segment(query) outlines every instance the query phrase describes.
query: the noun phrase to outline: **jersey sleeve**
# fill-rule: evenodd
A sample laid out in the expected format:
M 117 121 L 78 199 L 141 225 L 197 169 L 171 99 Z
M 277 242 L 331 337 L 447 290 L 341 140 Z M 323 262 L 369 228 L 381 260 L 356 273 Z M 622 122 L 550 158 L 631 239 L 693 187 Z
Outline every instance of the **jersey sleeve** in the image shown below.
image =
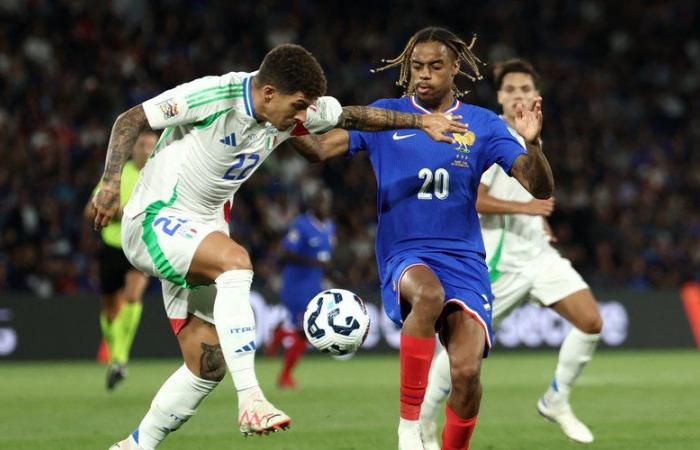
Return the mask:
M 161 129 L 200 121 L 216 113 L 233 107 L 236 99 L 243 96 L 243 84 L 229 74 L 221 76 L 208 76 L 180 85 L 146 101 L 142 104 L 150 126 L 154 129 Z
M 365 131 L 349 130 L 349 135 L 348 156 L 352 157 L 359 151 L 365 150 L 366 151 L 374 148 L 374 145 L 378 132 L 374 131 Z M 386 99 L 379 99 L 368 106 L 372 107 L 386 109 L 393 109 L 389 108 L 390 102 Z
M 493 113 L 489 123 L 490 133 L 488 160 L 485 167 L 489 167 L 495 164 L 500 165 L 506 173 L 510 175 L 513 162 L 519 155 L 527 153 L 521 145 L 511 134 L 508 130 L 504 121 Z
M 300 254 L 302 250 L 303 242 L 304 244 L 303 228 L 301 225 L 301 221 L 302 220 L 298 219 L 293 222 L 288 231 L 285 237 L 282 242 L 284 248 L 292 253 L 296 254 Z

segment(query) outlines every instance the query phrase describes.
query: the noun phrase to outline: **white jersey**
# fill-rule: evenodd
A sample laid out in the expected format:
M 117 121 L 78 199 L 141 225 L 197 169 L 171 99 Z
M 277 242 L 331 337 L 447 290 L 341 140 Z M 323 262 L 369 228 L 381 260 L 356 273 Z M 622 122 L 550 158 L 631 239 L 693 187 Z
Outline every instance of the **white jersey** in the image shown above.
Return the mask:
M 542 217 L 523 214 L 485 214 L 480 216 L 480 221 L 486 252 L 486 259 L 493 282 L 496 274 L 506 272 L 519 272 L 523 268 L 532 264 L 532 260 L 538 257 L 545 250 L 551 247 L 546 234 Z M 498 165 L 494 164 L 482 175 L 481 183 L 488 187 L 488 194 L 501 200 L 521 202 L 529 202 L 534 198 L 515 178 L 511 177 Z M 524 139 L 512 128 L 508 126 L 510 133 L 525 147 Z
M 208 222 L 214 220 L 224 205 L 280 143 L 291 137 L 294 129 L 280 131 L 268 122 L 258 122 L 255 117 L 251 86 L 255 73 L 233 72 L 220 76 L 210 76 L 177 86 L 142 104 L 150 126 L 154 129 L 164 129 L 151 158 L 143 169 L 138 183 L 130 200 L 123 211 L 126 217 L 136 217 L 148 209 L 167 207 L 172 210 L 187 212 Z M 336 125 L 341 111 L 339 103 L 331 97 L 322 97 L 317 101 L 318 107 L 310 107 L 305 129 L 313 133 L 327 130 Z

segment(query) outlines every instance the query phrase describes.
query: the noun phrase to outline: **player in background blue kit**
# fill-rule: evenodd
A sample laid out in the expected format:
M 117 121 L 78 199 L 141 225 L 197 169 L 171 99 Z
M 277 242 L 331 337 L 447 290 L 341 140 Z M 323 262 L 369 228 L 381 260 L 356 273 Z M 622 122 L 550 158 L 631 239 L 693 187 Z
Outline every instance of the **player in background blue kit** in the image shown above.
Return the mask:
M 459 74 L 468 76 L 461 68 L 462 63 L 474 73 L 473 79 L 480 79 L 478 58 L 470 51 L 472 47 L 446 29 L 432 27 L 421 30 L 410 39 L 402 53 L 379 70 L 400 66 L 399 84 L 407 94 L 399 99 L 380 99 L 372 105 L 400 112 L 442 113 L 453 115 L 469 126 L 467 131 L 454 135 L 452 144 L 432 142 L 421 130 L 407 130 L 351 133 L 341 130 L 334 130 L 322 136 L 307 136 L 294 139 L 291 144 L 309 159 L 319 160 L 363 150 L 368 152 L 378 182 L 377 205 L 379 216 L 376 243 L 376 254 L 381 280 L 384 309 L 388 316 L 402 327 L 400 350 L 400 422 L 398 432 L 400 450 L 424 450 L 419 423 L 419 415 L 435 345 L 434 334 L 437 330 L 448 352 L 453 388 L 447 400 L 442 450 L 467 449 L 476 423 L 481 398 L 480 369 L 482 357 L 486 355 L 492 342 L 491 319 L 491 293 L 482 239 L 475 203 L 481 174 L 493 164 L 499 164 L 505 172 L 514 177 L 536 198 L 550 198 L 554 183 L 550 167 L 541 150 L 539 137 L 542 126 L 541 98 L 537 97 L 528 111 L 521 104 L 517 106 L 514 127 L 525 140 L 527 151 L 513 138 L 500 118 L 493 112 L 457 101 L 460 94 L 453 80 Z
M 303 331 L 303 316 L 307 305 L 311 299 L 321 291 L 324 272 L 330 272 L 331 253 L 335 244 L 335 225 L 331 219 L 332 193 L 328 188 L 320 188 L 309 199 L 307 211 L 296 218 L 292 224 L 282 244 L 283 252 L 280 262 L 284 264 L 280 297 L 289 313 L 291 321 L 295 328 L 294 332 L 286 333 L 276 330 L 271 349 L 276 349 L 281 339 L 288 336 L 293 339 L 293 343 L 285 352 L 283 368 L 278 378 L 278 386 L 285 388 L 296 388 L 296 383 L 292 376 L 292 370 L 305 351 L 306 341 Z

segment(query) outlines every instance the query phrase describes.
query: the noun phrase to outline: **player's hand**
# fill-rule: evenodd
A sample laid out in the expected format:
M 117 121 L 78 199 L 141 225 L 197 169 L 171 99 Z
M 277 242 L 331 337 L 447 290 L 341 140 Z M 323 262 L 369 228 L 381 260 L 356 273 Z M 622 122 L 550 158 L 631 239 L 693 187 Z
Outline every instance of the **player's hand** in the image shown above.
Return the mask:
M 550 197 L 549 199 L 539 200 L 541 199 L 534 199 L 529 202 L 525 204 L 525 213 L 529 215 L 533 215 L 540 216 L 549 217 L 552 213 L 554 209 L 555 203 L 554 197 Z
M 433 140 L 440 142 L 444 142 L 452 144 L 456 143 L 455 139 L 450 135 L 446 133 L 464 133 L 467 129 L 467 125 L 460 122 L 459 121 L 463 116 L 441 113 L 431 113 L 423 116 L 421 129 L 427 133 Z
M 539 96 L 534 99 L 531 109 L 527 110 L 522 103 L 516 105 L 515 112 L 515 129 L 528 143 L 536 143 L 539 138 L 543 123 L 542 104 L 542 97 Z
M 96 231 L 108 225 L 111 220 L 118 214 L 120 206 L 120 194 L 119 181 L 115 183 L 103 183 L 93 197 L 92 204 L 95 214 L 94 227 Z

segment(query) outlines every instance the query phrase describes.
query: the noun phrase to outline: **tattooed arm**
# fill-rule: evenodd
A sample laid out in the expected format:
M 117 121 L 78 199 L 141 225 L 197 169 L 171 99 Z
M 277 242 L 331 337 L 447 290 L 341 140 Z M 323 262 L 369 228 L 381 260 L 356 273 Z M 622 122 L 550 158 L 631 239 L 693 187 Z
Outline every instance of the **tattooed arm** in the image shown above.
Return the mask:
M 546 199 L 552 196 L 554 188 L 554 181 L 551 168 L 542 151 L 540 135 L 543 121 L 542 104 L 542 97 L 537 96 L 529 110 L 525 109 L 524 105 L 520 104 L 516 106 L 516 115 L 513 128 L 525 139 L 527 154 L 521 155 L 514 161 L 510 172 L 536 199 Z
M 120 206 L 120 188 L 122 168 L 131 155 L 132 148 L 142 130 L 150 129 L 143 107 L 138 105 L 121 114 L 114 123 L 109 141 L 104 172 L 100 188 L 94 195 L 92 203 L 95 213 L 94 228 L 99 229 L 105 226 L 118 214 Z
M 346 130 L 340 129 L 335 129 L 321 135 L 317 135 L 311 134 L 300 137 L 291 138 L 287 142 L 302 156 L 310 162 L 321 162 L 331 158 L 345 154 L 349 147 L 349 134 Z
M 537 199 L 547 199 L 552 196 L 554 185 L 553 175 L 549 164 L 543 153 L 539 142 L 535 144 L 526 141 L 527 154 L 520 155 L 514 162 L 510 173 Z
M 390 129 L 411 128 L 423 129 L 433 140 L 450 143 L 454 143 L 454 139 L 444 133 L 463 133 L 467 127 L 457 120 L 462 117 L 448 114 L 437 113 L 429 114 L 416 114 L 404 113 L 392 110 L 363 106 L 347 106 L 342 108 L 342 112 L 338 121 L 337 128 L 352 129 L 364 131 L 377 131 Z
M 423 129 L 433 140 L 451 143 L 455 140 L 444 133 L 461 133 L 468 129 L 466 125 L 458 121 L 461 117 L 448 114 L 437 113 L 431 114 L 412 114 L 379 108 L 363 106 L 348 106 L 342 108 L 335 129 L 321 135 L 310 134 L 305 136 L 292 138 L 288 142 L 295 150 L 308 160 L 312 162 L 318 162 L 341 155 L 347 152 L 349 144 L 349 133 L 345 130 L 352 129 L 366 131 L 377 131 L 391 129 L 412 128 Z

